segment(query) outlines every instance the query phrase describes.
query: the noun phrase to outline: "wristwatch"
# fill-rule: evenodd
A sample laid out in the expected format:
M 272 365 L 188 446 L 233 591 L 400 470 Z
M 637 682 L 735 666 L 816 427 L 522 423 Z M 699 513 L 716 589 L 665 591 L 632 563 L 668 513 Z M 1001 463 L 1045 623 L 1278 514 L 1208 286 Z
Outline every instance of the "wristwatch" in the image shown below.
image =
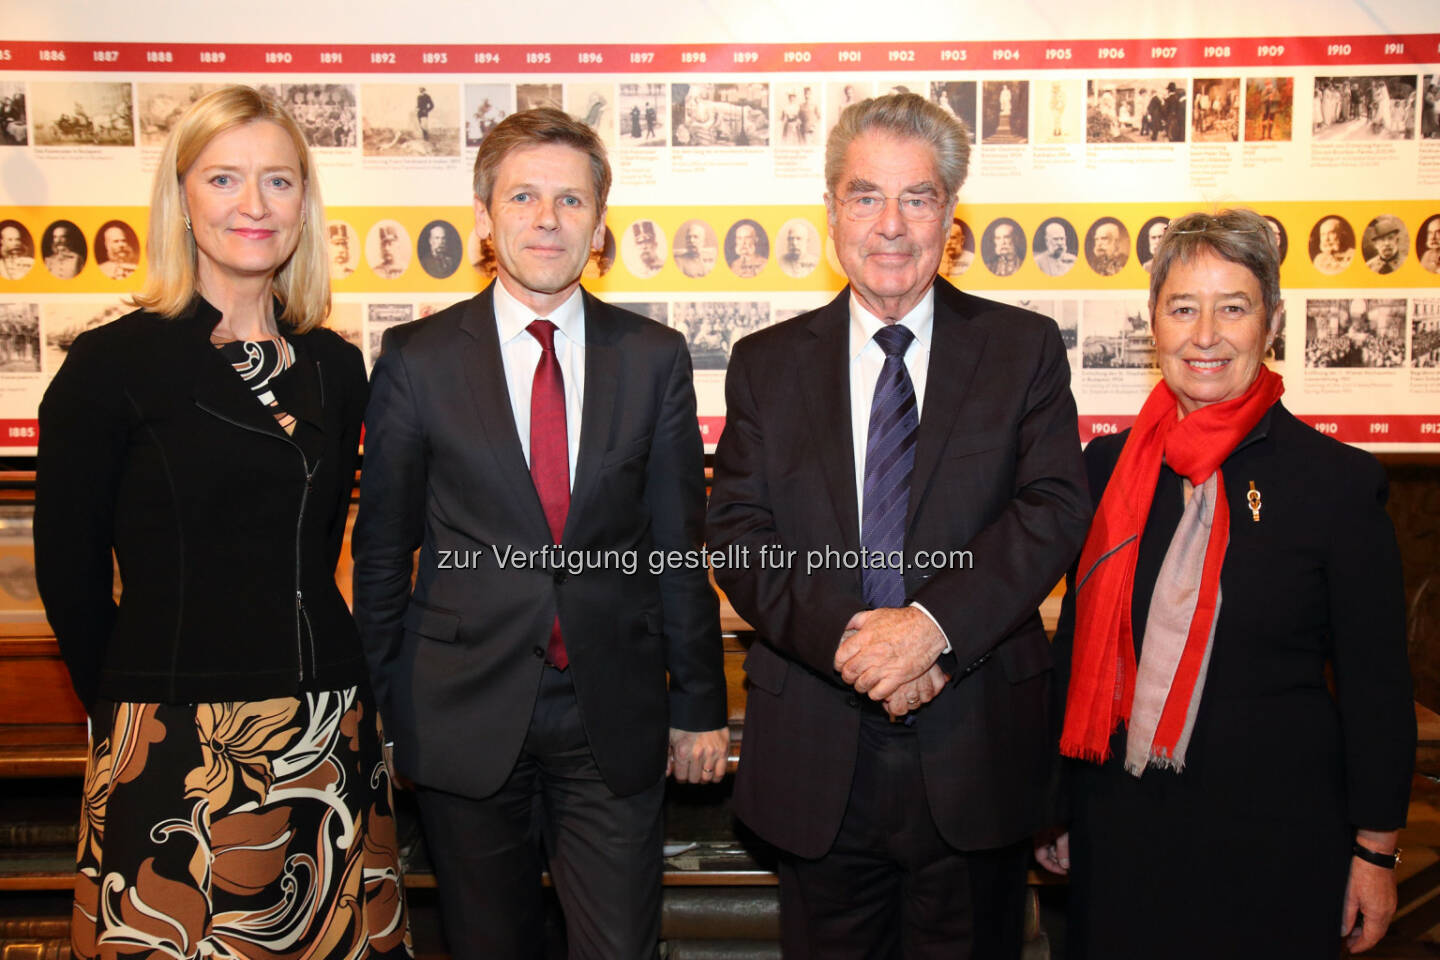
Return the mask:
M 1353 855 L 1376 866 L 1387 869 L 1394 869 L 1401 859 L 1399 848 L 1393 853 L 1381 853 L 1370 849 L 1355 841 L 1352 848 Z

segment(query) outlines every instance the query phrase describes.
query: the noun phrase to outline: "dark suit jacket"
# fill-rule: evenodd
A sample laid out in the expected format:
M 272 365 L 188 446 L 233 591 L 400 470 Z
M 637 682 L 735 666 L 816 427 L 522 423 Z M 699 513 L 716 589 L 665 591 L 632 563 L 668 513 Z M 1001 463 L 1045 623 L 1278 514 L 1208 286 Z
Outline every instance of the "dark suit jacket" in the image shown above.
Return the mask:
M 1046 705 L 1050 650 L 1036 607 L 1075 558 L 1090 515 L 1065 350 L 1052 320 L 971 296 L 937 279 L 934 332 L 907 517 L 906 552 L 972 550 L 972 569 L 906 570 L 907 597 L 931 611 L 953 644 L 952 685 L 918 713 L 917 726 L 929 806 L 944 839 L 962 850 L 997 846 L 1017 839 L 1040 823 L 1047 757 Z M 842 820 L 855 764 L 861 700 L 833 671 L 833 656 L 849 617 L 865 607 L 859 570 L 830 567 L 805 575 L 805 551 L 831 546 L 843 551 L 860 545 L 849 399 L 849 289 L 825 307 L 745 338 L 735 346 L 726 381 L 727 421 L 717 452 L 709 525 L 711 546 L 776 544 L 799 552 L 793 569 L 717 569 L 717 581 L 760 636 L 746 660 L 749 682 L 744 748 L 736 788 L 736 811 L 759 835 L 800 856 L 817 857 L 829 848 Z
M 584 294 L 586 341 L 582 432 L 563 546 L 568 550 L 636 552 L 639 570 L 603 569 L 592 553 L 581 572 L 507 565 L 496 553 L 539 551 L 553 544 L 514 424 L 494 314 L 492 288 L 426 319 L 387 330 L 368 407 L 360 507 L 353 538 L 356 613 L 386 731 L 402 772 L 428 786 L 474 797 L 490 795 L 505 781 L 523 744 L 540 678 L 546 641 L 558 610 L 588 740 L 604 780 L 618 796 L 638 792 L 663 775 L 669 726 L 691 730 L 722 728 L 727 715 L 716 598 L 703 568 L 649 573 L 649 552 L 700 548 L 704 505 L 703 457 L 688 354 L 681 334 Z M 412 552 L 421 550 L 412 592 Z

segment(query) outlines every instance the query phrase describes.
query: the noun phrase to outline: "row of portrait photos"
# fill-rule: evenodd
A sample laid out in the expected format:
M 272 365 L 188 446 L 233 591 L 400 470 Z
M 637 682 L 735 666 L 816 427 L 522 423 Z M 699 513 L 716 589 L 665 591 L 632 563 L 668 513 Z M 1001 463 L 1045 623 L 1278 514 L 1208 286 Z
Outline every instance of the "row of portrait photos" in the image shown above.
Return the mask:
M 978 260 L 996 277 L 1012 277 L 1030 255 L 1039 271 L 1050 277 L 1065 277 L 1083 260 L 1093 273 L 1106 278 L 1118 274 L 1134 256 L 1148 273 L 1153 250 L 1170 221 L 1162 215 L 1145 220 L 1133 236 L 1128 225 L 1116 217 L 1101 217 L 1089 225 L 1082 242 L 1076 227 L 1063 217 L 1044 220 L 1028 240 L 1020 224 L 1010 217 L 994 218 L 982 231 L 978 245 L 973 227 L 960 217 L 954 218 L 939 269 L 945 276 L 963 276 Z M 703 217 L 685 220 L 670 238 L 654 220 L 641 217 L 623 229 L 618 251 L 624 268 L 639 279 L 653 278 L 671 259 L 683 278 L 706 278 L 722 263 L 734 277 L 747 281 L 761 275 L 772 264 L 788 278 L 804 278 L 813 272 L 826 252 L 816 222 L 800 216 L 781 225 L 775 250 L 764 226 L 750 217 L 734 221 L 721 233 Z M 432 279 L 450 278 L 465 261 L 486 277 L 495 275 L 492 245 L 471 235 L 465 243 L 455 225 L 441 218 L 428 222 L 414 241 L 400 222 L 387 218 L 370 226 L 363 242 L 351 224 L 336 220 L 327 224 L 332 278 L 341 280 L 354 274 L 362 261 L 374 276 L 387 280 L 403 279 L 414 263 Z M 64 280 L 79 276 L 93 259 L 93 269 L 116 281 L 132 276 L 139 262 L 141 243 L 133 226 L 117 218 L 101 224 L 90 243 L 74 222 L 61 218 L 50 223 L 40 232 L 39 257 L 30 227 L 15 218 L 0 220 L 0 280 L 19 281 L 31 273 L 38 259 L 53 277 Z M 1395 272 L 1413 253 L 1424 270 L 1440 274 L 1440 212 L 1425 218 L 1413 232 L 1401 218 L 1382 212 L 1358 231 L 1343 215 L 1324 215 L 1309 231 L 1306 256 L 1316 270 L 1325 275 L 1341 275 L 1358 261 L 1378 276 Z M 613 267 L 617 254 L 614 234 L 607 226 L 603 250 L 596 251 L 587 270 L 591 276 L 605 276 Z M 1280 220 L 1267 216 L 1282 262 L 1288 254 L 1289 236 Z
M 1374 141 L 1440 138 L 1440 74 L 1316 76 L 1307 103 L 1297 101 L 1296 76 L 1129 78 L 1124 77 L 968 80 L 916 78 L 887 80 L 814 79 L 738 82 L 655 81 L 434 83 L 282 83 L 261 85 L 289 107 L 313 148 L 360 150 L 364 156 L 458 157 L 511 112 L 543 106 L 562 109 L 592 125 L 608 145 L 626 147 L 820 147 L 844 107 L 871 95 L 902 91 L 922 94 L 964 121 L 981 144 L 1074 143 L 1285 142 L 1304 130 L 1315 141 Z M 219 85 L 212 82 L 0 81 L 0 145 L 159 147 L 188 104 Z
M 1367 295 L 1292 298 L 1292 308 L 1304 314 L 1287 319 L 1266 359 L 1287 362 L 1287 335 L 1303 336 L 1303 364 L 1306 369 L 1344 368 L 1440 370 L 1440 297 L 1405 298 Z M 1073 366 L 1084 370 L 1155 369 L 1155 344 L 1145 303 L 1136 299 L 1050 299 L 1025 296 L 1001 298 L 1055 320 Z M 130 309 L 117 300 L 0 302 L 0 374 L 54 374 L 78 334 L 113 320 Z M 724 371 L 734 344 L 743 336 L 819 305 L 724 298 L 633 301 L 611 296 L 611 302 L 681 331 L 686 337 L 696 371 Z M 327 324 L 363 351 L 372 363 L 380 351 L 381 335 L 391 326 L 425 317 L 449 305 L 448 301 L 364 302 L 343 298 L 335 302 Z M 1440 392 L 1440 376 L 1433 387 Z

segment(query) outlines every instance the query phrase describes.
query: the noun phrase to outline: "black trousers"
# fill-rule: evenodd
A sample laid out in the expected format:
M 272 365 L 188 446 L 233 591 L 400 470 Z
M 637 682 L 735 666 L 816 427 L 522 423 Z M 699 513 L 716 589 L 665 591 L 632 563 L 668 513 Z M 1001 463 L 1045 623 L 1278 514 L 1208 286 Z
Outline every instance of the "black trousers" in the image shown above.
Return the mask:
M 782 943 L 786 960 L 868 960 L 952 958 L 1019 960 L 1022 946 L 1028 840 L 997 850 L 959 852 L 944 841 L 934 823 L 925 793 L 915 729 L 866 712 L 862 720 L 859 751 L 847 809 L 834 845 L 824 857 L 811 861 L 782 853 L 779 865 Z
M 436 872 L 444 932 L 454 960 L 540 958 L 543 953 L 543 905 L 540 875 L 546 859 L 564 913 L 570 957 L 621 960 L 656 957 L 660 921 L 663 776 L 654 786 L 630 797 L 615 797 L 604 784 L 590 751 L 569 674 L 546 666 L 522 753 L 505 785 L 493 796 L 476 799 L 420 787 L 417 794 L 429 851 Z

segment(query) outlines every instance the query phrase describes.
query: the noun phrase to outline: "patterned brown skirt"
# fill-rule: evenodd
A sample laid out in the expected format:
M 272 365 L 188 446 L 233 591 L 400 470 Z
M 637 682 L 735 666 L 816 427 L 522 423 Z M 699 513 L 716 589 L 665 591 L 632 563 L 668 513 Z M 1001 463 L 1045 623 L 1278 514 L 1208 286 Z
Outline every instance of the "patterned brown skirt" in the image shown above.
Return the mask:
M 80 829 L 71 943 L 76 960 L 143 957 L 236 960 L 399 958 L 412 956 L 388 776 L 381 757 L 376 712 L 366 696 L 352 689 L 268 700 L 178 705 L 139 703 L 106 704 L 96 714 L 114 717 L 110 730 L 93 731 Z

